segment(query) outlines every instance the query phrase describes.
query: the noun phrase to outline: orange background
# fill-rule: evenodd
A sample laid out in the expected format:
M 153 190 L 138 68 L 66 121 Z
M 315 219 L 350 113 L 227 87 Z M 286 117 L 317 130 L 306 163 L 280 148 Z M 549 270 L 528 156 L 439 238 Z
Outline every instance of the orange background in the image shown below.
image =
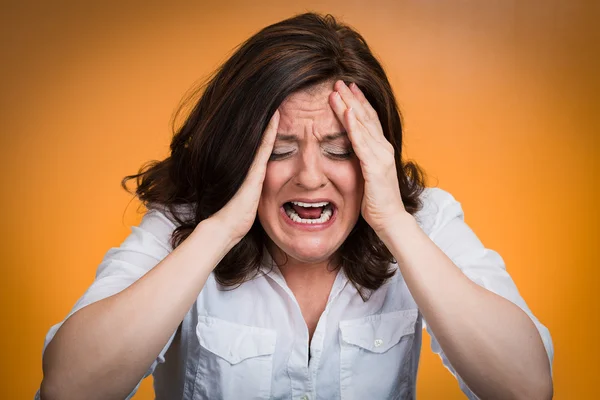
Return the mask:
M 229 56 L 232 48 L 264 26 L 304 11 L 330 12 L 361 31 L 388 72 L 405 118 L 405 156 L 420 163 L 429 174 L 431 184 L 449 191 L 463 204 L 466 220 L 487 247 L 499 251 L 528 306 L 551 331 L 555 348 L 555 399 L 586 399 L 597 398 L 599 305 L 595 291 L 599 281 L 598 181 L 600 2 L 565 1 L 433 1 L 425 0 L 366 2 L 346 0 L 296 3 L 227 1 L 161 4 L 106 2 L 102 5 L 51 2 L 3 6 L 0 15 L 2 46 L 0 109 L 3 230 L 2 279 L 0 290 L 3 350 L 0 399 L 32 399 L 42 377 L 41 353 L 44 337 L 50 326 L 63 319 L 94 278 L 95 270 L 108 248 L 119 245 L 142 216 L 119 185 L 121 178 L 134 172 L 147 160 L 165 158 L 171 138 L 170 120 L 183 95 Z M 456 382 L 433 353 L 425 335 L 418 381 L 418 399 L 464 399 Z M 146 380 L 135 399 L 152 399 L 151 378 Z

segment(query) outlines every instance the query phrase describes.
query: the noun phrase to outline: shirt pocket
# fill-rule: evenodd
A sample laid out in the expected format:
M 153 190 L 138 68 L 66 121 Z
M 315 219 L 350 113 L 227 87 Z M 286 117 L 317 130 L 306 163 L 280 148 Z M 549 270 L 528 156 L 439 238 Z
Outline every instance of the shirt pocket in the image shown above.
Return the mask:
M 374 315 L 351 320 L 340 321 L 340 391 L 342 400 L 371 398 L 400 399 L 411 398 L 411 387 L 412 383 L 409 379 L 413 371 L 408 371 L 415 334 L 415 329 L 418 316 L 418 309 L 404 310 Z
M 200 316 L 196 331 L 200 346 L 200 354 L 196 373 L 193 399 L 232 399 L 237 398 L 260 399 L 270 399 L 271 393 L 272 367 L 277 335 L 275 330 L 243 325 L 207 316 Z

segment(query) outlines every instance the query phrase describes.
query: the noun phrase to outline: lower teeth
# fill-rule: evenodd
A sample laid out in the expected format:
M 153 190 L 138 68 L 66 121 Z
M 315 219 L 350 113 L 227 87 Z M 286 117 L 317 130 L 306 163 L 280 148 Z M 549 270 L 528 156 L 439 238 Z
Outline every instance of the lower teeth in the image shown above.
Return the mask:
M 286 213 L 289 218 L 294 221 L 299 223 L 310 224 L 315 224 L 327 222 L 331 218 L 333 211 L 329 208 L 325 208 L 322 212 L 320 217 L 316 219 L 306 219 L 302 218 L 291 208 L 284 207 Z

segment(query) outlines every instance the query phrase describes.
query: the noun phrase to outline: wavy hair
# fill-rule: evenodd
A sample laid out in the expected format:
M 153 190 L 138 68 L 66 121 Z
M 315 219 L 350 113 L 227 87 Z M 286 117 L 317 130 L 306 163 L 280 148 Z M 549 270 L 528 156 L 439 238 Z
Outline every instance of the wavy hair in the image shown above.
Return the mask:
M 200 89 L 200 97 L 179 129 L 175 129 L 170 146 L 170 156 L 161 161 L 151 161 L 142 166 L 136 175 L 127 175 L 120 183 L 128 193 L 127 180 L 136 179 L 135 194 L 148 209 L 161 207 L 168 210 L 178 224 L 172 235 L 171 244 L 174 249 L 186 239 L 200 222 L 220 210 L 233 196 L 244 181 L 271 116 L 289 95 L 327 81 L 343 80 L 348 84 L 355 81 L 379 116 L 385 137 L 394 147 L 401 196 L 406 210 L 413 215 L 423 207 L 419 197 L 425 186 L 425 174 L 416 163 L 402 161 L 402 129 L 401 116 L 390 84 L 382 67 L 361 35 L 349 26 L 339 22 L 331 15 L 304 13 L 267 26 L 234 49 L 233 55 L 214 72 Z M 396 272 L 389 264 L 395 262 L 392 255 L 361 215 L 355 226 L 339 250 L 339 264 L 365 301 L 365 290 L 374 291 Z M 214 269 L 215 278 L 222 286 L 231 287 L 253 278 L 259 273 L 267 237 L 257 217 L 248 234 L 230 250 Z M 188 213 L 180 212 L 187 207 Z

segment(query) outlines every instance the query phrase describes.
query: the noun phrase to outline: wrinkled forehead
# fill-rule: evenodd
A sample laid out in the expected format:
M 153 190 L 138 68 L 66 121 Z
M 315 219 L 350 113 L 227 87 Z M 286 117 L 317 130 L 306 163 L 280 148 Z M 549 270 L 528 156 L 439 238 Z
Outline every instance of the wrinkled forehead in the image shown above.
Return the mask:
M 341 124 L 330 105 L 329 100 L 329 96 L 333 90 L 333 82 L 327 82 L 292 94 L 285 99 L 279 107 L 280 115 L 280 120 L 278 130 L 279 133 L 293 134 L 301 135 L 305 133 L 324 134 L 343 130 Z

